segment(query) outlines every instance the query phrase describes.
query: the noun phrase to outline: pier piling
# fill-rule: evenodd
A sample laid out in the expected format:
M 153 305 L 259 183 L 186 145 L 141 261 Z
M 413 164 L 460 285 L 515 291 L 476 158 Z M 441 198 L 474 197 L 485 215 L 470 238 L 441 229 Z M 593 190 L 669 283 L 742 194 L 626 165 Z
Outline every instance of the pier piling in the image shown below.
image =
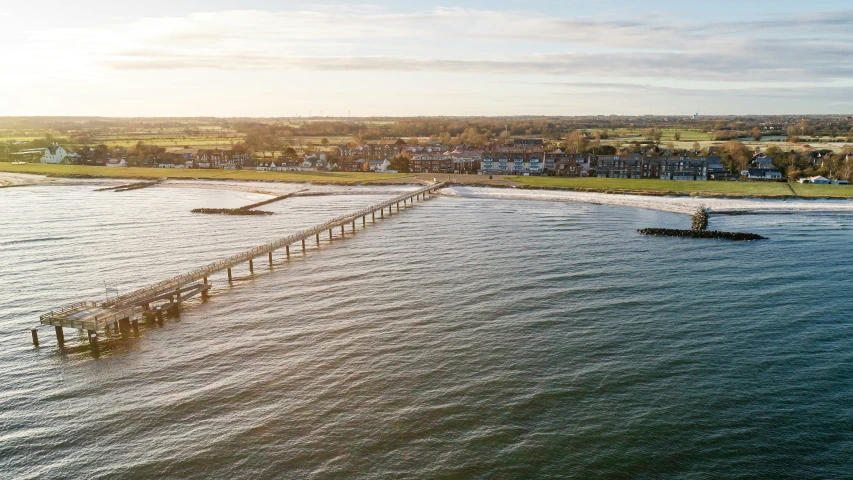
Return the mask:
M 268 254 L 269 264 L 270 268 L 272 268 L 273 264 L 273 257 L 272 252 L 269 252 Z
M 345 231 L 343 223 L 341 226 L 341 231 L 342 237 L 345 236 Z
M 93 355 L 97 357 L 99 354 L 98 337 L 96 331 L 92 330 L 87 330 L 89 339 L 90 345 Z
M 31 330 L 32 340 L 35 347 L 39 347 L 38 332 L 37 328 L 32 328 Z
M 253 274 L 253 261 L 251 258 L 248 263 L 249 263 L 249 266 L 250 274 Z
M 320 237 L 318 232 L 316 235 L 316 242 L 318 248 L 320 245 Z
M 138 320 L 134 319 L 131 323 L 132 323 L 133 333 L 134 331 L 134 336 L 139 336 L 139 331 Z
M 329 230 L 329 241 L 331 242 L 333 239 L 333 233 L 331 227 Z
M 363 223 L 362 221 L 363 226 L 366 226 L 366 216 L 367 215 L 363 216 L 362 217 Z
M 375 224 L 375 211 L 373 212 L 371 212 L 372 218 L 372 220 Z
M 305 253 L 306 251 L 306 244 L 305 239 L 302 239 L 302 252 Z
M 229 284 L 230 283 L 232 282 L 232 272 L 231 268 L 229 268 L 227 270 Z
M 285 248 L 286 248 L 286 256 L 289 261 L 290 255 L 290 249 L 288 244 Z
M 59 347 L 63 347 L 64 345 L 64 335 L 63 328 L 60 326 L 55 326 L 57 340 Z
M 157 306 L 156 311 L 156 316 L 158 325 L 161 327 L 163 326 L 163 314 L 162 307 Z

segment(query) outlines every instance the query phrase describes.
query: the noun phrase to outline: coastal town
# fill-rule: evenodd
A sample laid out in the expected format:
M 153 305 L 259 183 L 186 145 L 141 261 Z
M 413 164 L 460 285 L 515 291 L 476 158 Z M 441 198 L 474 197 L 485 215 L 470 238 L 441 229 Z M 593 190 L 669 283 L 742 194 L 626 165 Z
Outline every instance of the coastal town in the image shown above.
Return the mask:
M 88 148 L 75 150 L 57 143 L 40 148 L 26 148 L 10 154 L 15 163 L 102 165 L 108 167 L 143 167 L 169 169 L 213 169 L 293 172 L 350 172 L 472 174 L 479 175 L 585 177 L 623 179 L 650 179 L 692 181 L 724 181 L 737 180 L 760 181 L 786 181 L 777 158 L 760 149 L 750 152 L 737 145 L 734 153 L 731 143 L 694 150 L 662 149 L 653 145 L 639 152 L 616 152 L 614 148 L 600 148 L 609 154 L 599 154 L 587 148 L 576 148 L 570 153 L 567 144 L 538 138 L 521 137 L 477 146 L 465 144 L 446 144 L 436 141 L 414 142 L 401 139 L 386 143 L 342 144 L 299 154 L 292 148 L 274 157 L 258 154 L 240 143 L 233 148 L 210 149 L 146 147 L 108 149 L 97 159 L 96 150 Z M 809 151 L 784 158 L 791 166 L 796 161 L 806 166 L 788 179 L 802 183 L 848 185 L 838 166 L 850 164 L 851 152 Z M 836 165 L 835 176 L 830 170 Z

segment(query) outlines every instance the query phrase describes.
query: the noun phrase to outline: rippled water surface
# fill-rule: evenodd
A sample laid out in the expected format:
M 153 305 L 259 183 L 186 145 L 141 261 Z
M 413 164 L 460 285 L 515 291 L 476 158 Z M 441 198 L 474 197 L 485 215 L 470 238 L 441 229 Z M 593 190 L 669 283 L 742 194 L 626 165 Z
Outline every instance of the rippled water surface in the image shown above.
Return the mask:
M 652 226 L 688 228 L 689 217 L 628 208 L 562 203 L 436 198 L 348 235 L 295 254 L 289 263 L 279 251 L 270 270 L 264 257 L 255 261 L 255 276 L 237 266 L 233 286 L 222 273 L 214 276 L 211 301 L 196 302 L 162 328 L 143 328 L 137 339 L 105 338 L 100 359 L 92 359 L 83 336 L 66 329 L 67 349 L 60 353 L 51 330 L 41 329 L 42 348 L 33 348 L 28 334 L 41 312 L 70 301 L 103 298 L 105 283 L 125 292 L 387 198 L 383 196 L 297 197 L 264 207 L 277 216 L 241 217 L 190 214 L 195 207 L 234 207 L 267 198 L 253 193 L 154 188 L 118 193 L 93 191 L 94 187 L 25 187 L 0 191 L 0 478 L 535 478 L 849 478 L 853 469 L 853 330 L 850 319 L 853 217 L 812 215 L 713 217 L 711 228 L 751 231 L 771 238 L 766 242 L 736 243 L 643 237 L 635 229 Z

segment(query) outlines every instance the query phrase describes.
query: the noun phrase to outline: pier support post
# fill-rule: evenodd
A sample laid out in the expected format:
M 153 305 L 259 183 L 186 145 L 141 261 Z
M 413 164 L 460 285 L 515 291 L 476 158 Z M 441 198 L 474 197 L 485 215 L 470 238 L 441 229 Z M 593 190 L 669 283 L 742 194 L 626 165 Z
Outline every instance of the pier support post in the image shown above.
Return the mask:
M 31 330 L 32 340 L 35 347 L 39 347 L 38 333 L 38 329 L 36 328 L 32 328 Z
M 384 208 L 380 210 L 381 219 L 384 219 Z
M 129 319 L 127 318 L 123 318 L 118 321 L 118 326 L 119 326 L 122 338 L 125 339 L 128 337 L 129 333 Z
M 92 352 L 95 356 L 99 356 L 98 337 L 96 330 L 87 330 L 88 337 L 90 345 Z
M 253 274 L 253 261 L 251 258 L 249 261 L 249 266 L 250 274 Z
M 207 285 L 208 283 L 208 277 L 205 276 L 203 280 L 203 284 Z
M 290 257 L 290 250 L 289 246 L 290 245 L 286 246 L 286 256 L 288 260 Z M 304 240 L 303 241 L 304 243 Z
M 273 257 L 272 252 L 269 252 L 268 254 L 269 264 L 270 268 L 272 268 L 273 264 Z
M 163 314 L 162 307 L 157 306 L 156 311 L 156 316 L 158 325 L 161 327 L 163 326 Z
M 399 202 L 397 202 L 396 205 L 396 211 L 399 212 L 400 208 Z
M 372 220 L 375 224 L 375 211 L 374 211 L 370 213 L 373 215 L 372 216 Z
M 134 335 L 138 337 L 139 335 L 139 331 L 138 320 L 134 319 L 131 323 L 132 323 L 132 327 L 133 329 Z
M 201 295 L 202 301 L 207 301 L 209 296 L 208 291 L 210 289 L 202 289 L 201 291 Z
M 366 226 L 366 215 L 362 217 L 363 222 L 363 226 Z
M 64 345 L 64 335 L 63 328 L 60 326 L 55 326 L 57 340 L 59 347 L 63 347 Z
M 176 290 L 176 301 L 179 302 L 181 301 L 181 294 L 180 290 Z
M 232 281 L 232 272 L 231 268 L 228 268 L 227 270 L 228 276 L 228 280 L 230 284 Z M 158 309 L 159 311 L 159 306 Z
M 356 220 L 353 220 L 352 225 L 352 229 L 354 233 L 356 228 L 355 221 Z
M 329 230 L 329 237 L 330 243 L 333 239 L 333 233 L 331 227 Z
M 305 239 L 302 239 L 302 252 L 305 253 L 306 251 L 306 246 Z
M 343 223 L 341 226 L 341 231 L 342 237 L 345 236 L 345 229 Z
M 96 357 L 99 355 L 98 337 L 96 331 L 92 330 L 88 330 L 89 341 L 93 355 Z
M 316 236 L 316 243 L 319 248 L 320 245 L 320 240 L 319 233 L 318 233 L 314 236 Z

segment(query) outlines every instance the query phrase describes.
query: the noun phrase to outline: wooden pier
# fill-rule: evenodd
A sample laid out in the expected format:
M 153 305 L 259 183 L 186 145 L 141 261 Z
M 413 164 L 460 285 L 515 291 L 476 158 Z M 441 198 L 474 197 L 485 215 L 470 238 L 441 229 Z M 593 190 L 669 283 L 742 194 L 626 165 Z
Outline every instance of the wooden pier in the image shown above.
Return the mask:
M 134 334 L 138 334 L 138 320 L 156 322 L 162 326 L 164 314 L 179 314 L 182 302 L 196 295 L 206 299 L 211 286 L 207 278 L 218 272 L 227 271 L 229 283 L 232 281 L 232 267 L 248 262 L 250 273 L 254 271 L 253 259 L 266 256 L 271 266 L 274 252 L 285 247 L 287 259 L 290 259 L 290 246 L 299 244 L 304 253 L 306 249 L 306 240 L 314 238 L 319 246 L 320 234 L 328 230 L 331 241 L 333 230 L 340 227 L 341 235 L 345 235 L 345 226 L 351 224 L 354 232 L 357 219 L 361 219 L 362 226 L 366 226 L 368 214 L 374 223 L 377 211 L 383 219 L 386 211 L 391 215 L 393 206 L 399 213 L 401 202 L 404 206 L 426 199 L 438 190 L 444 187 L 445 183 L 438 183 L 399 196 L 353 213 L 340 216 L 326 222 L 280 239 L 254 248 L 132 292 L 101 302 L 78 302 L 53 310 L 40 316 L 40 325 L 54 325 L 59 347 L 64 345 L 63 328 L 74 328 L 86 331 L 94 354 L 98 355 L 98 330 L 113 331 L 125 337 L 129 336 L 132 328 Z M 39 346 L 37 326 L 30 330 L 35 347 Z

